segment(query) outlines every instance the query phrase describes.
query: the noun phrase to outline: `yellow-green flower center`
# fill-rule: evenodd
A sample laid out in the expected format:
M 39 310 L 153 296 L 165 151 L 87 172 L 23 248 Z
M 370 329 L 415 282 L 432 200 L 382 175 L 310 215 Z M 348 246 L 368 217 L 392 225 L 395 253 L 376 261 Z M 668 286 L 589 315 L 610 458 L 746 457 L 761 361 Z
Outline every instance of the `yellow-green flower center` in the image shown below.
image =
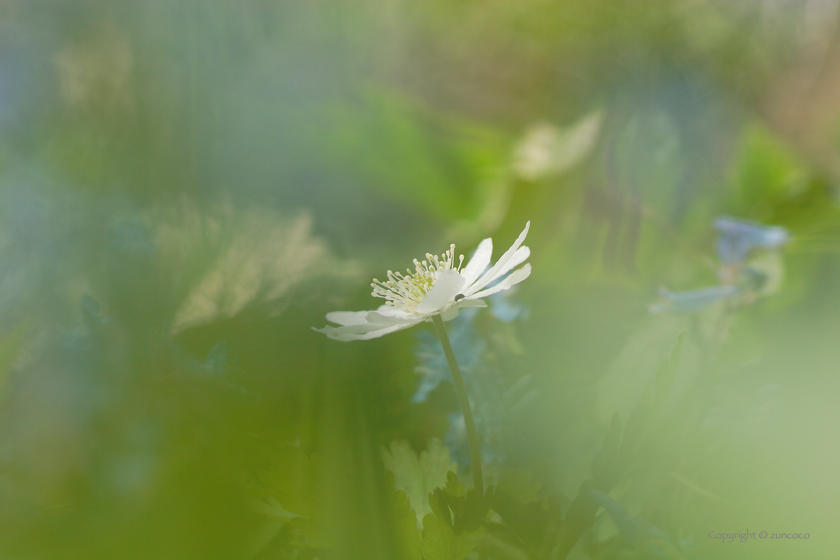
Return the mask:
M 464 259 L 463 254 L 458 257 L 457 267 L 455 263 L 455 245 L 451 244 L 449 250 L 439 256 L 427 254 L 426 260 L 420 261 L 414 259 L 415 270 L 413 274 L 409 268 L 405 275 L 399 272 L 387 271 L 387 281 L 380 281 L 374 278 L 371 285 L 373 289 L 372 296 L 386 299 L 386 305 L 391 305 L 410 313 L 416 312 L 417 307 L 431 289 L 441 272 L 447 270 L 455 270 L 459 272 Z

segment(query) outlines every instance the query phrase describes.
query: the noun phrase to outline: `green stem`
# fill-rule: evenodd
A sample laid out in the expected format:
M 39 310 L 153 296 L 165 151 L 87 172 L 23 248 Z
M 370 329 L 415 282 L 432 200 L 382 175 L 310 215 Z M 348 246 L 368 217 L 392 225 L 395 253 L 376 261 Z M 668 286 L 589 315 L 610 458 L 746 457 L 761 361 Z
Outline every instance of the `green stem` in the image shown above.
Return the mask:
M 467 391 L 453 352 L 443 321 L 439 315 L 434 315 L 432 319 L 437 334 L 441 341 L 452 375 L 456 391 L 465 421 L 471 458 L 474 486 L 479 496 L 484 496 L 484 491 L 479 440 L 468 398 Z

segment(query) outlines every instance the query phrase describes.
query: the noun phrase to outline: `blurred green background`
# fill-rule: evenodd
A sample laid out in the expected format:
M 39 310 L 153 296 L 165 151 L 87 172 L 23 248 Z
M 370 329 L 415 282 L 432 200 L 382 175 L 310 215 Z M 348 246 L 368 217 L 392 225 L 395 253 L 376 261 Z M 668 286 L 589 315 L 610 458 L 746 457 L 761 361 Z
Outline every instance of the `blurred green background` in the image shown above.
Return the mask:
M 352 2 L 257 0 L 0 0 L 0 559 L 438 559 L 420 529 L 428 492 L 444 482 L 449 468 L 469 487 L 470 471 L 455 397 L 428 324 L 368 342 L 339 343 L 314 332 L 328 311 L 374 309 L 369 280 L 455 243 L 467 257 L 482 238 L 493 236 L 497 258 L 530 219 L 531 277 L 485 309 L 450 322 L 454 348 L 463 365 L 483 436 L 486 476 L 498 496 L 480 537 L 448 558 L 517 559 L 584 558 L 818 559 L 839 557 L 840 383 L 840 209 L 840 50 L 837 0 L 518 0 L 364 0 Z M 715 219 L 722 214 L 786 228 L 792 240 L 783 247 L 749 254 L 762 281 L 736 302 L 717 301 L 695 312 L 650 312 L 662 289 L 680 292 L 719 285 Z M 809 533 L 807 540 L 709 538 L 716 533 Z M 601 491 L 590 517 L 574 512 L 591 488 Z M 455 523 L 452 539 L 468 534 Z

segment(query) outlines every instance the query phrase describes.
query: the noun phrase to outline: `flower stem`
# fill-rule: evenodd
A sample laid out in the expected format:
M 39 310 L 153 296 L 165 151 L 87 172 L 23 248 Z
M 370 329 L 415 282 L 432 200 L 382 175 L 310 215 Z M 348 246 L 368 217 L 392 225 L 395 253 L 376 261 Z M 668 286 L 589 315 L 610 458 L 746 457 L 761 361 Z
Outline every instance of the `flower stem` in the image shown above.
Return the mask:
M 442 318 L 438 315 L 434 315 L 432 319 L 435 329 L 440 340 L 451 371 L 456 391 L 465 421 L 471 458 L 474 486 L 479 496 L 484 497 L 484 489 L 481 462 L 481 454 L 478 436 L 468 398 L 468 394 L 451 346 Z

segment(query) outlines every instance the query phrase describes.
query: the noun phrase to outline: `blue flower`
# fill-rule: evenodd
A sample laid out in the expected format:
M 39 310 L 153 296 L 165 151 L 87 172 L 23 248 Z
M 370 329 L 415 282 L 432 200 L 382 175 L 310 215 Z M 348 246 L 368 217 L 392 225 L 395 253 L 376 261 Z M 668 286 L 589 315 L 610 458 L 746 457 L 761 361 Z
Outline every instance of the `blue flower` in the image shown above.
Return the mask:
M 661 302 L 651 306 L 650 311 L 659 312 L 671 311 L 687 313 L 697 312 L 716 303 L 736 296 L 740 291 L 733 285 L 723 285 L 697 290 L 678 292 L 673 292 L 666 289 L 660 289 Z
M 718 255 L 723 266 L 719 270 L 720 285 L 703 289 L 680 292 L 674 292 L 664 289 L 660 289 L 660 301 L 650 307 L 650 312 L 661 312 L 670 311 L 688 313 L 698 312 L 720 301 L 731 299 L 736 300 L 740 304 L 749 304 L 761 295 L 767 293 L 768 274 L 753 266 L 744 266 L 746 259 L 754 249 L 773 249 L 778 248 L 790 241 L 790 235 L 785 228 L 778 226 L 768 226 L 745 220 L 723 216 L 716 219 L 713 226 L 719 233 L 717 244 Z
M 720 234 L 717 245 L 718 255 L 722 263 L 726 265 L 741 264 L 753 248 L 771 249 L 780 247 L 790 241 L 790 235 L 786 229 L 778 226 L 766 226 L 753 222 L 724 216 L 715 220 L 714 227 Z

